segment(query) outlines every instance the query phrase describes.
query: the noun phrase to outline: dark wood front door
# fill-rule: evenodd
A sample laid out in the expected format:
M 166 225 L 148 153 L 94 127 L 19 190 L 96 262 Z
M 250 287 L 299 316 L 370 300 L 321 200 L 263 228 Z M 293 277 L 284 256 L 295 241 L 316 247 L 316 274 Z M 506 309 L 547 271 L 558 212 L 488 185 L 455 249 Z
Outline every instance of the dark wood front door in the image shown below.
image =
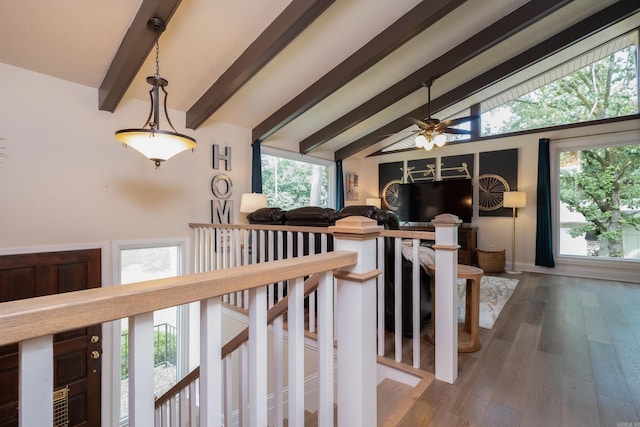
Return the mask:
M 97 249 L 0 256 L 0 303 L 20 299 L 99 287 L 101 286 L 101 250 Z M 100 426 L 101 385 L 101 324 L 54 335 L 54 387 L 52 399 L 55 391 L 67 388 L 69 426 Z M 14 344 L 0 347 L 0 427 L 18 426 L 18 344 Z M 65 393 L 60 391 L 54 394 L 58 397 Z M 64 396 L 59 403 L 64 405 Z

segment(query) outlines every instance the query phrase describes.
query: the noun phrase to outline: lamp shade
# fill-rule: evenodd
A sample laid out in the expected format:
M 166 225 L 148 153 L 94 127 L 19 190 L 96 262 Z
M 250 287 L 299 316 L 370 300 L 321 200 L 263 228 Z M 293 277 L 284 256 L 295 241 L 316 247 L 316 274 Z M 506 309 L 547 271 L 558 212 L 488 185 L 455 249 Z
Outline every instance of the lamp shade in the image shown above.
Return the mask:
M 257 193 L 243 193 L 241 197 L 240 208 L 240 213 L 251 213 L 261 208 L 267 207 L 267 200 L 266 195 Z
M 512 191 L 508 192 L 503 192 L 503 206 L 507 208 L 522 208 L 526 207 L 526 193 L 518 191 Z
M 366 198 L 366 205 L 374 206 L 378 208 L 381 208 L 381 199 L 379 198 Z
M 194 139 L 188 136 L 174 132 L 167 131 L 156 129 L 142 129 L 128 129 L 117 131 L 115 134 L 116 139 L 122 143 L 135 149 L 152 161 L 162 162 L 185 150 L 193 149 L 197 146 Z

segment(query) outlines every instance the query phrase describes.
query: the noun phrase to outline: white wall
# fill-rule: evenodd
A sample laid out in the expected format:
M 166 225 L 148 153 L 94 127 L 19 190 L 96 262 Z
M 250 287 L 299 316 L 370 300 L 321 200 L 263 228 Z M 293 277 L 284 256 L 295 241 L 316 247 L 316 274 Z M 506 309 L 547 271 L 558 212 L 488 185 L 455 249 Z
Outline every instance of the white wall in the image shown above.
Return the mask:
M 54 245 L 116 240 L 190 236 L 189 222 L 210 222 L 211 180 L 215 174 L 226 173 L 233 181 L 234 216 L 238 218 L 240 194 L 250 190 L 250 154 L 251 130 L 225 124 L 214 124 L 194 131 L 184 128 L 184 112 L 170 111 L 170 117 L 178 131 L 195 137 L 198 142 L 197 151 L 182 153 L 166 162 L 157 171 L 153 163 L 133 149 L 125 148 L 115 140 L 114 133 L 117 129 L 143 126 L 148 113 L 149 103 L 125 99 L 114 113 L 98 111 L 98 90 L 5 65 L 0 63 L 0 106 L 0 143 L 8 157 L 0 161 L 0 249 L 28 246 Z M 232 147 L 231 171 L 212 170 L 211 156 L 213 144 Z M 166 123 L 161 122 L 161 128 L 167 128 Z

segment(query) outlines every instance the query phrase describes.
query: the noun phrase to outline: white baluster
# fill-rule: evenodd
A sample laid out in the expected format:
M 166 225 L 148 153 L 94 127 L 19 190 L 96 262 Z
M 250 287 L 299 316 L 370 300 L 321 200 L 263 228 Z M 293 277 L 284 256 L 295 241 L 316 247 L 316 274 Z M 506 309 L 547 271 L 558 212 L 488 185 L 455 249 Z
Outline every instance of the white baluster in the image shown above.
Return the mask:
M 308 327 L 310 332 L 315 332 L 316 328 L 316 296 L 314 291 L 308 297 Z M 316 254 L 316 249 L 315 240 L 316 236 L 314 233 L 309 233 L 309 254 Z
M 412 239 L 412 308 L 413 352 L 413 368 L 420 368 L 420 341 L 421 323 L 420 316 L 421 306 L 420 271 L 421 265 L 419 259 L 419 253 L 420 239 Z
M 200 358 L 201 362 L 200 373 L 200 426 L 213 427 L 219 427 L 222 417 L 222 364 L 221 357 L 222 335 L 221 329 L 222 317 L 222 310 L 220 298 L 210 298 L 200 302 L 201 311 L 200 332 Z
M 321 273 L 319 278 L 318 297 L 318 310 L 320 314 L 318 320 L 318 373 L 319 391 L 318 414 L 318 426 L 332 426 L 334 421 L 334 338 L 333 329 L 334 325 L 333 312 L 334 283 L 333 276 L 328 273 Z
M 274 235 L 274 231 L 268 230 L 268 261 L 272 261 L 275 260 Z M 268 307 L 271 308 L 275 303 L 274 284 L 268 284 Z
M 178 402 L 175 396 L 172 396 L 169 400 L 169 425 L 172 426 L 176 426 L 180 425 L 179 422 L 179 413 Z
M 250 426 L 259 427 L 263 427 L 267 425 L 267 332 L 266 313 L 267 309 L 266 304 L 266 289 L 264 286 L 250 290 L 249 327 L 249 388 L 250 392 L 249 406 Z
M 288 291 L 289 298 L 288 307 L 288 335 L 289 371 L 288 380 L 289 424 L 293 426 L 300 426 L 304 425 L 304 285 L 302 277 L 291 282 Z
M 19 416 L 20 426 L 48 426 L 53 425 L 53 344 L 52 335 L 47 335 L 19 342 Z
M 197 403 L 198 402 L 197 395 L 200 383 L 198 379 L 197 381 L 193 382 L 189 385 L 189 416 L 190 426 L 196 426 L 197 414 L 199 410 Z
M 178 426 L 189 425 L 189 412 L 188 408 L 187 389 L 185 388 L 179 392 L 178 402 L 179 406 L 179 411 Z
M 239 369 L 240 375 L 239 381 L 240 387 L 240 398 L 239 421 L 238 425 L 243 426 L 248 425 L 249 415 L 249 371 L 248 348 L 248 344 L 244 342 L 239 349 L 240 355 Z
M 229 355 L 224 359 L 223 363 L 224 367 L 225 375 L 223 395 L 224 399 L 224 415 L 225 425 L 231 425 L 230 421 L 233 413 L 233 395 L 234 391 L 233 382 L 233 364 L 235 357 L 235 353 Z
M 284 331 L 283 318 L 282 316 L 278 316 L 273 323 L 274 331 L 274 351 L 272 373 L 273 371 L 274 392 L 273 390 L 274 400 L 273 404 L 274 410 L 273 416 L 274 420 L 273 425 L 279 426 L 283 425 L 284 415 L 284 404 L 285 400 L 284 393 L 285 388 L 284 383 Z
M 385 350 L 385 273 L 385 237 L 377 237 L 377 267 L 382 273 L 376 278 L 377 286 L 377 293 L 378 297 L 377 302 L 377 327 L 378 335 L 377 339 L 378 347 L 378 356 L 384 356 Z
M 129 318 L 129 425 L 133 427 L 153 426 L 154 398 L 154 353 L 153 330 L 153 312 L 130 317 Z
M 394 240 L 394 274 L 394 314 L 395 362 L 402 362 L 402 290 L 403 286 L 402 279 L 402 248 L 401 246 L 402 240 L 396 237 Z

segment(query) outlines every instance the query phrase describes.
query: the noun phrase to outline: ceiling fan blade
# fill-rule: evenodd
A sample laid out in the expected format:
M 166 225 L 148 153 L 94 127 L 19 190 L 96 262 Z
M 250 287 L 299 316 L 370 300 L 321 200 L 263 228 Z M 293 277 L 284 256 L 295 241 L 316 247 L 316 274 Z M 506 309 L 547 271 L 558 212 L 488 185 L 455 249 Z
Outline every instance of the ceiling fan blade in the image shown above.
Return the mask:
M 443 131 L 444 133 L 451 134 L 469 135 L 471 134 L 471 130 L 452 128 L 445 128 Z
M 422 129 L 429 128 L 430 126 L 428 123 L 421 120 L 416 119 L 411 117 L 407 117 L 407 119 L 418 126 Z
M 472 115 L 474 116 L 469 116 L 451 119 L 449 120 L 445 120 L 442 122 L 445 126 L 449 127 L 450 126 L 454 126 L 463 123 L 478 119 L 480 118 L 480 115 Z

